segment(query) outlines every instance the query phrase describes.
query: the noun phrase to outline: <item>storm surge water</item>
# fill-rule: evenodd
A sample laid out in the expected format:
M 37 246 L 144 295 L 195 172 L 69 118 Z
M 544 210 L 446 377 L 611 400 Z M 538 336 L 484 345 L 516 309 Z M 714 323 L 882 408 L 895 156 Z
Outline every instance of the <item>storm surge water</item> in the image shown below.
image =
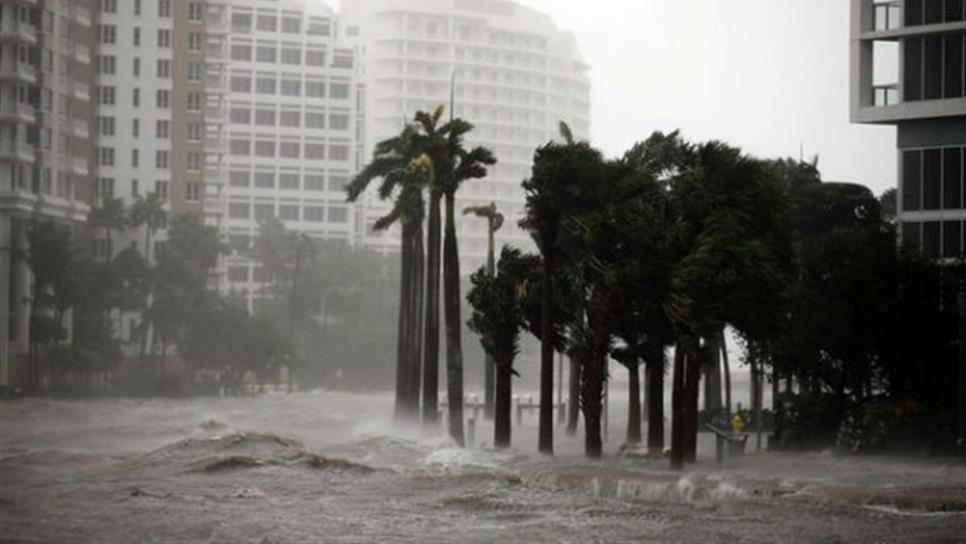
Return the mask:
M 755 454 L 716 469 L 706 441 L 702 461 L 683 474 L 669 471 L 666 461 L 618 457 L 618 422 L 614 421 L 606 458 L 596 463 L 582 458 L 578 439 L 558 439 L 560 454 L 552 458 L 536 455 L 535 427 L 514 428 L 515 450 L 497 452 L 488 448 L 490 427 L 478 425 L 476 448 L 461 449 L 446 438 L 391 425 L 391 396 L 318 392 L 221 399 L 54 401 L 33 398 L 0 403 L 0 540 L 7 542 L 305 542 L 309 541 L 484 542 L 498 541 L 555 542 L 678 540 L 768 542 L 832 541 L 961 542 L 966 534 L 966 467 L 956 461 L 872 459 L 820 454 Z

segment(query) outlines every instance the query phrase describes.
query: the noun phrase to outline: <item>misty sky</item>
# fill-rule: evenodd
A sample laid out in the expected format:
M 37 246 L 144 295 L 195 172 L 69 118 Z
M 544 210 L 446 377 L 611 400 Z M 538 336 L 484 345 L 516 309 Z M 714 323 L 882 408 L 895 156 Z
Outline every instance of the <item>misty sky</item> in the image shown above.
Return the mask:
M 652 131 L 680 128 L 690 140 L 722 139 L 760 157 L 798 156 L 801 145 L 807 158 L 818 153 L 824 180 L 861 182 L 879 193 L 896 184 L 895 128 L 853 125 L 848 122 L 848 82 L 849 2 L 837 0 L 517 0 L 550 14 L 561 28 L 574 31 L 584 56 L 592 68 L 592 140 L 609 155 L 617 155 Z

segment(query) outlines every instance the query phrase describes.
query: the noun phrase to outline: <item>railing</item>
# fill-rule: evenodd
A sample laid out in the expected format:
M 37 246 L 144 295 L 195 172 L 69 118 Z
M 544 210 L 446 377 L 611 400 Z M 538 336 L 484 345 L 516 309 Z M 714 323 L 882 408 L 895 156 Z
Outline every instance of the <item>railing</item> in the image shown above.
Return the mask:
M 218 16 L 214 17 L 207 17 L 205 29 L 208 33 L 217 34 L 227 34 L 231 30 L 225 16 Z
M 873 105 L 877 107 L 897 105 L 900 101 L 898 84 L 889 84 L 885 85 L 877 85 L 873 86 Z
M 901 25 L 901 2 L 894 0 L 874 3 L 874 30 L 879 31 L 884 31 L 898 29 Z
M 19 40 L 31 43 L 36 43 L 37 39 L 37 29 L 32 25 L 20 21 L 11 17 L 7 19 L 0 24 L 0 33 L 5 37 L 13 37 Z
M 89 173 L 88 167 L 88 163 L 87 159 L 78 157 L 73 159 L 73 170 L 76 174 L 85 176 Z
M 209 121 L 218 122 L 224 122 L 227 118 L 227 108 L 216 108 L 210 107 L 205 109 L 205 119 Z
M 84 83 L 78 82 L 74 82 L 74 93 L 76 97 L 83 100 L 88 101 L 90 100 L 90 89 L 88 85 Z
M 28 63 L 20 62 L 10 63 L 3 67 L 0 73 L 4 77 L 18 79 L 32 83 L 36 81 L 36 67 Z
M 82 120 L 73 120 L 73 129 L 75 136 L 83 138 L 89 138 L 89 126 L 87 122 Z
M 222 93 L 227 92 L 228 87 L 228 83 L 226 79 L 219 76 L 207 76 L 205 79 L 205 90 L 211 92 Z
M 74 51 L 75 57 L 78 61 L 86 64 L 90 64 L 90 51 L 88 47 L 78 43 L 74 43 Z
M 10 101 L 3 109 L 1 114 L 5 117 L 17 117 L 32 122 L 35 118 L 35 109 L 32 104 L 21 102 L 14 102 Z
M 26 142 L 13 142 L 6 145 L 0 146 L 0 158 L 7 159 L 13 159 L 25 161 L 32 161 L 34 157 L 35 148 Z

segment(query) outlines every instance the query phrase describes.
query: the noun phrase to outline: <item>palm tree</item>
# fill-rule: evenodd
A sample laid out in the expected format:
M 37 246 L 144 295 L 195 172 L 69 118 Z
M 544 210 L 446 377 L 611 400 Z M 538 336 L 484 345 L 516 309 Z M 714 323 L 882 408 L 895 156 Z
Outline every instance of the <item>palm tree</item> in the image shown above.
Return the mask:
M 144 255 L 145 261 L 151 263 L 151 255 L 150 251 L 152 238 L 156 230 L 163 224 L 166 213 L 164 209 L 164 200 L 156 193 L 150 193 L 145 197 L 138 196 L 132 205 L 129 213 L 130 219 L 130 224 L 135 227 L 144 226 L 145 230 Z
M 487 272 L 490 276 L 495 275 L 495 232 L 501 228 L 505 217 L 497 211 L 495 202 L 491 202 L 489 206 L 468 207 L 463 210 L 464 215 L 474 214 L 478 217 L 486 218 L 488 223 L 488 235 Z M 487 352 L 485 363 L 485 369 L 484 416 L 488 419 L 493 419 L 494 399 L 494 360 Z
M 530 232 L 542 256 L 541 335 L 540 393 L 538 450 L 542 453 L 553 454 L 553 413 L 552 409 L 554 348 L 553 281 L 559 240 L 565 211 L 573 206 L 575 199 L 580 197 L 579 191 L 575 191 L 575 181 L 581 170 L 601 162 L 600 153 L 592 148 L 587 142 L 576 142 L 568 126 L 561 122 L 559 127 L 564 143 L 551 142 L 536 150 L 531 178 L 523 182 L 522 186 L 526 193 L 526 212 L 519 225 Z
M 89 222 L 93 225 L 105 229 L 108 251 L 107 260 L 113 259 L 113 239 L 112 235 L 113 231 L 122 229 L 127 225 L 128 219 L 128 215 L 124 207 L 123 201 L 119 198 L 111 197 L 104 197 L 101 202 L 100 206 L 92 209 L 89 216 Z
M 397 375 L 395 411 L 397 418 L 417 416 L 418 412 L 418 388 L 414 393 L 412 376 L 419 376 L 418 352 L 419 348 L 419 294 L 422 229 L 424 210 L 422 191 L 433 169 L 432 161 L 423 151 L 419 132 L 415 125 L 407 125 L 400 134 L 377 144 L 373 160 L 346 186 L 349 202 L 355 202 L 373 180 L 382 179 L 377 194 L 384 201 L 395 195 L 394 205 L 387 215 L 377 220 L 374 227 L 382 231 L 398 221 L 402 225 L 400 295 L 397 346 Z

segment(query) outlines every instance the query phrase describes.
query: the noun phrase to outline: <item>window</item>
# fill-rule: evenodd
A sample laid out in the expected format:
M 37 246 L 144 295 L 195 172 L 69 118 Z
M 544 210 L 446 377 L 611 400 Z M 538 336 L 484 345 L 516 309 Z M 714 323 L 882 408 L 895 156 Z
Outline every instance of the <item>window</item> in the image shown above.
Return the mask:
M 169 155 L 168 151 L 164 150 L 156 150 L 156 156 L 155 167 L 158 169 L 167 169 L 169 166 Z
M 187 77 L 188 81 L 194 81 L 196 82 L 201 80 L 202 67 L 200 63 L 194 62 L 190 62 L 188 65 L 188 72 Z
M 157 36 L 157 46 L 160 48 L 170 48 L 171 40 L 171 29 L 158 29 Z
M 287 96 L 294 96 L 296 97 L 301 95 L 301 82 L 297 80 L 282 80 L 280 84 L 280 90 L 282 95 Z
M 196 172 L 201 170 L 201 153 L 195 151 L 191 151 L 187 153 L 186 159 L 187 165 L 187 170 Z
M 329 115 L 329 125 L 331 129 L 336 130 L 340 130 L 344 131 L 349 129 L 349 114 L 340 114 L 334 113 Z
M 190 2 L 188 6 L 188 21 L 202 21 L 203 6 L 200 2 Z
M 921 192 L 921 152 L 918 150 L 904 151 L 902 155 L 902 207 L 903 211 L 913 211 L 922 209 Z
M 116 0 L 101 0 L 101 11 L 104 13 L 109 13 L 113 14 L 116 13 Z
M 202 98 L 202 94 L 198 92 L 188 92 L 187 95 L 187 111 L 191 111 L 195 112 L 201 110 Z
M 203 127 L 202 123 L 195 121 L 187 123 L 187 139 L 190 141 L 200 141 Z
M 296 173 L 288 173 L 282 172 L 279 177 L 279 188 L 285 190 L 299 190 L 299 175 Z
M 256 81 L 256 92 L 260 94 L 276 94 L 276 80 L 271 78 L 267 78 L 259 77 Z
M 155 182 L 155 193 L 162 201 L 166 201 L 168 196 L 168 191 L 169 183 L 163 180 L 159 180 Z
M 249 280 L 249 266 L 232 266 L 229 270 L 230 281 L 236 283 L 247 283 Z
M 351 69 L 353 66 L 353 57 L 352 52 L 336 51 L 333 57 L 333 61 L 332 66 L 335 68 L 340 68 Z
M 137 149 L 132 149 L 131 152 L 131 165 L 134 169 L 139 167 L 139 150 Z
M 169 18 L 171 15 L 171 0 L 158 0 L 158 16 L 164 18 Z
M 307 205 L 304 209 L 304 220 L 308 222 L 324 222 L 324 206 L 313 206 Z
M 938 35 L 930 35 L 924 38 L 923 69 L 923 96 L 926 100 L 942 98 L 943 87 L 942 84 L 942 47 L 942 36 Z
M 251 78 L 246 76 L 236 75 L 232 75 L 230 81 L 230 87 L 232 92 L 249 93 L 251 92 Z
M 259 45 L 256 49 L 256 61 L 260 62 L 271 63 L 276 63 L 276 53 L 277 49 L 273 46 L 269 46 Z
M 324 144 L 318 143 L 306 143 L 304 147 L 304 154 L 306 159 L 322 160 L 325 159 L 325 148 Z
M 115 152 L 114 148 L 108 147 L 98 147 L 97 152 L 97 164 L 100 166 L 114 166 L 115 162 Z
M 916 101 L 921 99 L 922 95 L 922 40 L 919 38 L 908 38 L 904 40 L 903 49 L 903 72 L 903 100 L 908 101 Z
M 131 182 L 132 196 L 136 197 L 140 195 L 139 190 L 139 180 L 137 179 L 132 179 Z
M 275 142 L 268 140 L 257 140 L 255 144 L 255 155 L 259 157 L 275 157 Z
M 326 125 L 325 120 L 325 114 L 317 112 L 306 112 L 305 116 L 306 126 L 307 128 L 318 129 L 324 129 Z
M 307 97 L 320 98 L 324 98 L 326 93 L 325 92 L 325 83 L 318 81 L 305 81 L 305 94 Z
M 166 59 L 158 59 L 157 62 L 157 77 L 159 78 L 166 79 L 170 78 L 170 65 L 171 61 Z
M 229 184 L 233 187 L 239 187 L 246 188 L 250 186 L 251 179 L 250 173 L 246 171 L 229 171 Z
M 275 205 L 271 203 L 254 203 L 254 218 L 258 221 L 264 221 L 272 219 L 275 215 Z
M 941 223 L 937 221 L 923 222 L 922 235 L 922 247 L 924 256 L 931 258 L 936 258 L 940 257 L 941 251 Z
M 255 188 L 275 189 L 275 176 L 274 172 L 255 172 Z
M 328 190 L 331 192 L 343 192 L 345 188 L 349 183 L 349 178 L 347 174 L 331 174 L 329 178 Z
M 137 108 L 140 104 L 140 89 L 136 87 L 132 89 L 132 103 L 133 107 Z
M 281 21 L 281 26 L 282 32 L 286 33 L 290 33 L 297 34 L 301 32 L 301 20 L 297 18 L 291 17 L 283 17 Z
M 169 137 L 170 122 L 167 120 L 156 120 L 156 132 L 155 137 L 161 139 L 168 139 Z
M 966 71 L 964 71 L 964 57 L 966 57 L 966 33 L 948 34 L 944 36 L 944 94 L 945 98 L 956 98 L 964 96 L 964 77 L 966 77 Z
M 331 160 L 344 161 L 349 159 L 349 145 L 338 145 L 334 144 L 329 146 L 329 156 Z
M 257 30 L 269 32 L 275 32 L 277 29 L 277 18 L 273 15 L 258 15 L 257 17 L 256 26 Z
M 321 174 L 306 174 L 305 179 L 305 190 L 310 191 L 316 191 L 321 192 L 325 190 L 325 185 L 324 176 Z
M 311 18 L 309 24 L 307 31 L 307 34 L 312 35 L 329 36 L 331 27 L 329 21 L 325 19 Z
M 141 27 L 133 27 L 133 45 L 138 48 L 141 44 Z
M 158 90 L 156 93 L 156 107 L 161 109 L 165 109 L 169 108 L 170 104 L 170 90 Z
M 301 54 L 300 50 L 296 49 L 283 48 L 281 51 L 281 63 L 289 65 L 299 65 L 301 61 Z
M 100 116 L 102 117 L 96 117 L 96 125 L 98 134 L 105 136 L 115 136 L 115 117 Z
M 197 182 L 187 182 L 186 185 L 186 200 L 190 202 L 195 202 L 200 201 L 201 191 L 201 184 Z
M 116 96 L 116 90 L 114 86 L 99 86 L 98 91 L 98 103 L 102 105 L 114 105 Z
M 963 177 L 963 160 L 964 148 L 947 148 L 943 150 L 943 175 L 944 203 L 943 208 L 948 210 L 957 209 L 961 209 L 964 207 L 962 202 L 964 178 Z
M 230 110 L 230 119 L 231 123 L 240 124 L 251 124 L 251 111 L 249 108 L 233 107 Z
M 134 77 L 140 77 L 141 60 L 140 57 L 134 57 L 133 60 L 133 73 Z
M 191 51 L 200 51 L 202 42 L 201 38 L 201 34 L 196 32 L 190 32 L 188 38 L 188 49 Z
M 231 18 L 232 32 L 235 33 L 251 33 L 252 27 L 252 15 L 241 13 L 233 13 Z
M 928 149 L 923 152 L 922 180 L 923 206 L 923 210 L 936 210 L 940 209 L 941 194 L 941 166 L 942 162 L 940 149 Z
M 330 83 L 330 94 L 332 98 L 337 99 L 349 99 L 349 85 L 345 83 Z
M 235 219 L 250 219 L 250 206 L 248 203 L 244 203 L 231 202 L 229 205 L 229 217 Z
M 94 187 L 95 197 L 101 198 L 104 197 L 113 197 L 115 193 L 115 178 L 98 178 Z
M 325 66 L 325 51 L 323 50 L 307 49 L 305 52 L 305 61 L 306 65 L 313 66 L 321 67 Z
M 106 75 L 114 75 L 116 72 L 116 57 L 108 55 L 101 55 L 98 60 L 98 64 L 100 68 L 100 73 Z
M 279 219 L 289 221 L 298 221 L 299 217 L 299 206 L 296 204 L 279 204 Z
M 299 158 L 300 150 L 300 144 L 297 142 L 283 142 L 285 141 L 279 143 L 279 156 L 283 158 Z
M 252 53 L 252 46 L 244 44 L 232 44 L 230 52 L 232 60 L 241 61 L 251 61 Z
M 231 139 L 229 143 L 229 150 L 231 155 L 246 156 L 250 156 L 251 152 L 251 144 L 250 140 L 240 139 Z
M 284 110 L 280 112 L 280 125 L 284 127 L 300 127 L 300 113 L 297 111 L 284 111 Z
M 139 126 L 140 128 L 139 119 L 135 118 L 133 119 L 132 120 L 132 137 L 135 138 L 139 138 L 140 133 Z
M 348 209 L 345 207 L 338 206 L 340 207 L 331 206 L 328 211 L 329 215 L 329 222 L 336 223 L 346 223 L 348 220 Z
M 103 44 L 116 44 L 116 25 L 100 25 L 100 42 Z

